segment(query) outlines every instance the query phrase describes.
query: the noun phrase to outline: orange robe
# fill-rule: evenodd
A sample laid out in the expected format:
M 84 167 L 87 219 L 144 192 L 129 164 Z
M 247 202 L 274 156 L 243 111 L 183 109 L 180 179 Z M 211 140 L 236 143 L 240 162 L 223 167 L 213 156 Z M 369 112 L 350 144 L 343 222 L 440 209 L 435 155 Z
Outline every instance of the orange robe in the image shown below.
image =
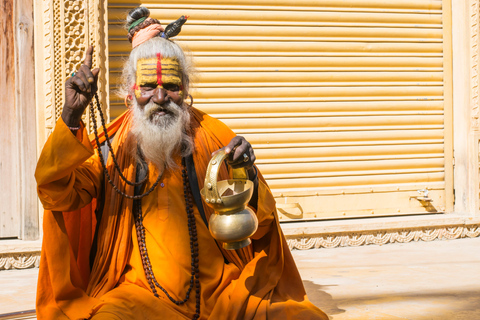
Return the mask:
M 160 298 L 154 297 L 147 282 L 140 257 L 132 212 L 132 201 L 117 194 L 109 184 L 105 182 L 105 201 L 99 227 L 96 256 L 91 269 L 89 259 L 96 222 L 96 198 L 101 194 L 104 176 L 95 143 L 91 143 L 83 128 L 74 136 L 60 119 L 44 147 L 37 166 L 36 175 L 39 196 L 45 208 L 44 223 L 44 235 L 37 293 L 37 319 L 157 319 L 191 319 L 195 312 L 195 289 L 185 305 L 175 305 L 157 288 Z M 278 223 L 273 196 L 259 172 L 257 217 L 259 221 L 258 231 L 252 236 L 252 244 L 240 250 L 228 251 L 221 249 L 211 236 L 199 213 L 198 208 L 194 207 L 198 237 L 201 292 L 201 319 L 328 319 L 324 313 L 308 301 L 301 279 Z M 183 300 L 190 282 L 190 250 L 181 169 L 166 171 L 159 185 L 153 192 L 142 200 L 147 249 L 156 279 L 176 300 Z M 200 190 L 203 184 L 207 165 L 213 152 L 226 145 L 234 135 L 224 124 L 193 108 L 191 132 L 196 146 L 193 155 Z M 108 132 L 115 135 L 113 147 L 123 174 L 130 180 L 134 180 L 136 163 L 128 154 L 132 147 L 126 139 L 131 125 L 131 112 L 127 111 L 124 115 L 109 125 Z M 107 168 L 116 186 L 133 196 L 133 187 L 125 184 L 113 168 L 113 161 L 109 156 Z M 157 171 L 151 167 L 147 189 L 156 179 Z M 225 170 L 218 180 L 228 178 Z M 207 219 L 212 212 L 204 206 Z M 229 262 L 225 264 L 224 255 Z

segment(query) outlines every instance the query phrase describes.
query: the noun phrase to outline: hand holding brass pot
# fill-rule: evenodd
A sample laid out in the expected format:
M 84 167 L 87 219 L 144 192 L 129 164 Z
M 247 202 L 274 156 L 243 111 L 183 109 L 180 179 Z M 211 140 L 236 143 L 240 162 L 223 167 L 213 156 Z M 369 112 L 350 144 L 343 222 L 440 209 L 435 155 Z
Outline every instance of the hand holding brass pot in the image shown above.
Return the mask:
M 223 248 L 229 250 L 233 250 L 243 248 L 251 243 L 249 237 L 253 235 L 256 231 L 258 226 L 258 221 L 254 212 L 247 205 L 251 198 L 254 190 L 254 185 L 252 181 L 248 180 L 248 172 L 243 168 L 233 169 L 233 179 L 230 179 L 217 182 L 219 169 L 224 160 L 228 157 L 224 150 L 220 150 L 212 158 L 209 163 L 206 174 L 204 187 L 201 191 L 202 198 L 208 206 L 216 212 L 210 216 L 209 227 L 210 232 L 215 239 L 222 242 Z

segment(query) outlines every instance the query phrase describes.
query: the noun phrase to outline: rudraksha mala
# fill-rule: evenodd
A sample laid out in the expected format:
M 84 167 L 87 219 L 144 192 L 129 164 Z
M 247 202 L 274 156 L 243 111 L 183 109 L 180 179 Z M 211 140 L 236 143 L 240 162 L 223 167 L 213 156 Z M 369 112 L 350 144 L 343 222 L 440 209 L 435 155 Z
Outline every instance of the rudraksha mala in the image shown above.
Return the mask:
M 165 293 L 169 300 L 177 305 L 181 305 L 185 303 L 189 300 L 192 288 L 195 286 L 196 301 L 195 304 L 195 314 L 193 318 L 195 320 L 199 319 L 200 315 L 200 292 L 199 271 L 198 242 L 195 218 L 193 211 L 193 197 L 190 191 L 190 187 L 184 158 L 182 158 L 182 175 L 185 201 L 186 205 L 186 211 L 188 219 L 188 227 L 190 240 L 191 258 L 191 275 L 189 288 L 187 289 L 186 296 L 183 300 L 175 300 L 157 281 L 153 271 L 146 246 L 145 233 L 145 229 L 143 225 L 143 218 L 141 204 L 141 200 L 139 199 L 134 200 L 134 213 L 137 239 L 143 267 L 149 285 L 155 297 L 160 298 L 156 288 L 158 288 Z
M 163 170 L 159 174 L 157 179 L 150 189 L 141 195 L 137 195 L 131 196 L 120 190 L 118 188 L 113 182 L 105 164 L 103 155 L 100 146 L 97 127 L 94 107 L 92 102 L 90 105 L 90 112 L 94 130 L 95 138 L 97 144 L 97 148 L 101 164 L 105 175 L 108 181 L 115 191 L 121 195 L 127 198 L 132 199 L 140 199 L 146 196 L 152 192 L 156 187 L 160 181 L 162 176 Z M 109 151 L 111 154 L 115 167 L 118 172 L 121 179 L 130 185 L 136 186 L 141 185 L 148 179 L 148 170 L 144 179 L 138 182 L 131 182 L 122 174 L 121 169 L 115 156 L 111 145 L 106 126 L 102 110 L 99 101 L 97 93 L 94 94 L 96 100 L 97 108 L 99 112 L 101 121 Z

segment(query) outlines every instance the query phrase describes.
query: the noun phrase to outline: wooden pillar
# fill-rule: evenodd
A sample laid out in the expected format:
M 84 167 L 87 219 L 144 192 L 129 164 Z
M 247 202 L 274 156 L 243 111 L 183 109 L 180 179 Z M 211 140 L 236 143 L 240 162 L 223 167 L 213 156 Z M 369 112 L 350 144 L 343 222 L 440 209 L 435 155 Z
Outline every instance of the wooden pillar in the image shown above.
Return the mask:
M 0 84 L 0 88 L 2 88 L 1 99 L 0 124 L 0 175 L 2 183 L 0 185 L 0 238 L 17 238 L 20 234 L 20 217 L 18 214 L 18 195 L 15 191 L 19 182 L 18 179 L 18 151 L 16 121 L 15 67 L 15 31 L 14 0 L 5 0 L 0 3 L 0 24 L 3 31 L 0 41 Z
M 15 0 L 16 8 L 16 24 L 15 28 L 16 36 L 16 72 L 17 118 L 19 157 L 19 171 L 20 180 L 18 193 L 20 198 L 19 206 L 21 217 L 22 232 L 20 237 L 24 240 L 34 240 L 39 238 L 39 226 L 38 205 L 35 180 L 34 175 L 36 164 L 36 127 L 35 88 L 34 47 L 33 37 L 34 31 L 33 6 L 33 0 Z
M 33 34 L 34 25 L 33 16 L 33 0 L 8 0 L 1 3 L 1 22 L 4 36 L 0 37 L 0 67 L 2 95 L 2 109 L 0 113 L 0 148 L 1 152 L 0 161 L 0 175 L 2 183 L 0 187 L 0 238 L 18 238 L 26 240 L 36 240 L 39 235 L 38 208 L 34 176 L 36 160 L 36 133 L 35 84 Z

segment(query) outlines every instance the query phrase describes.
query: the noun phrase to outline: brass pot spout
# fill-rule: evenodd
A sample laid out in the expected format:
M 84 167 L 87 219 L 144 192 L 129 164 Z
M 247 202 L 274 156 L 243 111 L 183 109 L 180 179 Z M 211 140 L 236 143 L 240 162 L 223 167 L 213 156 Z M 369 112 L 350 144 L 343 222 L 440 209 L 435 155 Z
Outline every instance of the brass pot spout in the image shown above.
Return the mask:
M 233 169 L 233 179 L 230 179 L 217 182 L 219 170 L 222 163 L 228 156 L 223 149 L 221 150 L 212 157 L 207 168 L 204 187 L 201 191 L 202 197 L 207 206 L 211 207 L 215 211 L 211 216 L 209 222 L 209 228 L 210 232 L 214 238 L 222 243 L 224 249 L 233 250 L 243 248 L 251 243 L 249 237 L 255 233 L 258 227 L 258 221 L 255 214 L 247 205 L 251 198 L 253 193 L 254 185 L 252 181 L 248 180 L 248 173 L 244 168 L 238 169 Z

